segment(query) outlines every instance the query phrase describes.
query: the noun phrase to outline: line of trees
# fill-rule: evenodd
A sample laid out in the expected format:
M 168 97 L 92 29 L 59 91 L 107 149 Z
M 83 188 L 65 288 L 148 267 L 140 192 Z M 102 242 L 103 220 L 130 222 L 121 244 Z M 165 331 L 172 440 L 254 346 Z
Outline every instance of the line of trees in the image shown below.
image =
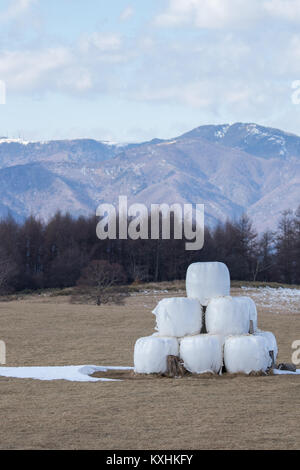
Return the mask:
M 232 279 L 244 280 L 274 281 L 300 285 L 300 205 L 297 211 L 284 211 L 275 232 L 268 231 L 259 235 L 254 231 L 252 221 L 245 215 L 236 221 L 228 221 L 212 229 L 206 228 L 204 248 L 198 251 L 185 251 L 186 240 L 162 240 L 130 240 L 99 240 L 96 235 L 96 227 L 99 220 L 96 216 L 73 218 L 68 214 L 57 213 L 52 219 L 45 223 L 33 217 L 29 217 L 20 225 L 11 216 L 0 221 L 0 293 L 29 289 L 70 287 L 75 285 L 85 268 L 94 260 L 104 260 L 123 267 L 126 282 L 175 280 L 185 278 L 186 270 L 190 263 L 198 261 L 222 261 L 229 267 Z

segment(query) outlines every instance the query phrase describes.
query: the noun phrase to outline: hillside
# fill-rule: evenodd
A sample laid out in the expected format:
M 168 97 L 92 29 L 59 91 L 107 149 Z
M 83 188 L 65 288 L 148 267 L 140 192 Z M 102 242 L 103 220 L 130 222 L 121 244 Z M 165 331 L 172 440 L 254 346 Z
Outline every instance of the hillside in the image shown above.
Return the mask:
M 288 208 L 295 209 L 300 203 L 300 137 L 282 131 L 253 124 L 236 123 L 232 125 L 202 126 L 180 136 L 167 140 L 156 139 L 140 144 L 117 145 L 88 139 L 42 142 L 27 142 L 0 138 L 0 215 L 4 216 L 9 212 L 19 220 L 31 214 L 47 219 L 57 210 L 68 211 L 76 216 L 94 213 L 99 202 L 116 202 L 119 195 L 128 195 L 129 202 L 158 203 L 205 203 L 206 224 L 213 224 L 228 217 L 235 218 L 246 212 L 250 215 L 259 230 L 275 227 L 281 212 Z

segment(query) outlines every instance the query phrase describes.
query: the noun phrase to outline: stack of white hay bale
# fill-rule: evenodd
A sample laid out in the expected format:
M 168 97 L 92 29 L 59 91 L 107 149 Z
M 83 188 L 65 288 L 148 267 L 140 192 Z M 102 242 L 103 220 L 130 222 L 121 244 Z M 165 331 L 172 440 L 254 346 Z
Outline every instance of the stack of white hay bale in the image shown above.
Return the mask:
M 156 328 L 157 332 L 150 336 L 138 339 L 135 345 L 134 354 L 134 368 L 136 373 L 167 373 L 167 356 L 177 356 L 189 372 L 199 374 L 207 372 L 221 373 L 224 365 L 227 372 L 232 373 L 247 373 L 265 371 L 272 367 L 278 353 L 276 339 L 273 333 L 259 330 L 257 326 L 257 312 L 255 304 L 250 297 L 230 297 L 230 277 L 228 269 L 225 264 L 218 262 L 192 263 L 187 270 L 186 283 L 187 297 L 166 298 L 160 301 L 153 312 L 156 317 Z

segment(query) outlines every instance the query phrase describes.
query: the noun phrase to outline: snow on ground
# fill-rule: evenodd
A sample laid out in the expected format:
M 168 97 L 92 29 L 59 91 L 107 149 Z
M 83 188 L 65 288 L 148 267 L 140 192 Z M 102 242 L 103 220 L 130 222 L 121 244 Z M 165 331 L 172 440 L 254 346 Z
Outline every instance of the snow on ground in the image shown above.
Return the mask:
M 243 286 L 242 289 L 247 292 L 247 295 L 251 296 L 256 303 L 262 307 L 282 310 L 283 314 L 285 309 L 289 313 L 300 313 L 300 289 L 282 288 L 261 287 L 257 288 Z
M 157 294 L 168 293 L 169 291 L 165 289 L 166 290 L 145 290 L 141 292 L 146 295 Z
M 156 297 L 156 295 L 165 294 L 169 294 L 169 292 L 167 289 L 161 290 L 149 289 L 151 290 L 146 290 L 134 292 L 133 291 L 130 295 L 133 297 L 139 296 L 141 295 L 150 296 L 154 295 L 155 299 Z M 179 292 L 178 290 L 177 294 Z
M 74 366 L 40 367 L 0 367 L 0 376 L 14 378 L 23 378 L 49 381 L 56 380 L 63 380 L 79 382 L 113 381 L 121 381 L 116 379 L 98 378 L 89 376 L 96 372 L 105 372 L 109 370 L 132 370 L 132 367 L 123 367 L 103 366 L 86 365 L 82 366 Z
M 65 380 L 75 382 L 95 382 L 100 381 L 107 382 L 112 381 L 119 382 L 123 380 L 116 379 L 100 378 L 91 377 L 92 374 L 96 372 L 102 372 L 104 373 L 109 370 L 113 370 L 117 371 L 124 370 L 133 370 L 133 367 L 102 366 L 86 365 L 82 366 L 75 366 L 31 367 L 0 367 L 0 377 L 31 379 L 46 381 L 61 380 Z M 274 375 L 300 375 L 300 368 L 295 372 L 274 369 Z
M 296 372 L 286 371 L 284 370 L 274 369 L 273 372 L 275 375 L 300 375 L 300 369 L 297 369 Z

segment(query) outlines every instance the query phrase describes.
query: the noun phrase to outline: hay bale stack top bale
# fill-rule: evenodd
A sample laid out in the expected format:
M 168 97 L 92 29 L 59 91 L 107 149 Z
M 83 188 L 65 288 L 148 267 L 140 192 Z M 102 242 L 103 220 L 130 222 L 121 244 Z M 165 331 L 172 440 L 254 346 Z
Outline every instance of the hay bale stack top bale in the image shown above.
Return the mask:
M 207 262 L 203 263 L 200 262 L 191 264 L 188 268 L 186 276 L 186 290 L 188 298 L 195 298 L 199 300 L 202 306 L 207 306 L 209 302 L 212 298 L 223 296 L 228 296 L 230 293 L 230 276 L 228 268 L 224 263 L 216 262 Z

